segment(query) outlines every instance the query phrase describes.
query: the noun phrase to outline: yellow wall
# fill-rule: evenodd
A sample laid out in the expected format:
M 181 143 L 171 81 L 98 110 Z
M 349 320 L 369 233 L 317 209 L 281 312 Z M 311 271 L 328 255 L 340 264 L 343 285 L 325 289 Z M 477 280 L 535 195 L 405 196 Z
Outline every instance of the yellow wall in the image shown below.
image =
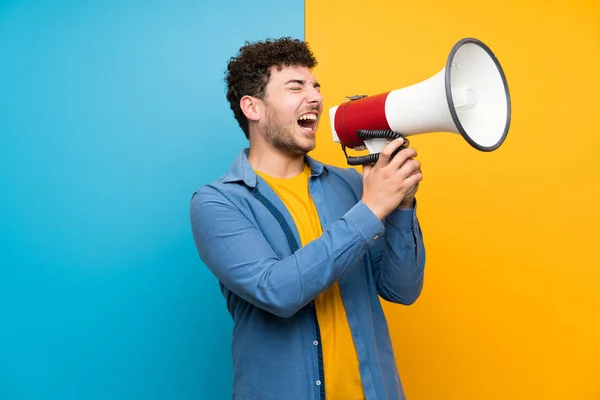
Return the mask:
M 493 49 L 505 71 L 511 92 L 513 109 L 511 130 L 506 142 L 498 151 L 484 154 L 473 149 L 456 134 L 438 133 L 411 137 L 411 144 L 418 150 L 425 177 L 418 195 L 420 214 L 428 255 L 424 293 L 411 308 L 385 304 L 401 375 L 410 400 L 527 399 L 600 399 L 600 4 L 599 0 L 478 2 L 466 0 L 445 1 L 351 0 L 306 0 L 306 37 L 321 62 L 315 72 L 322 85 L 327 108 L 342 102 L 345 95 L 379 93 L 422 81 L 440 70 L 453 43 L 466 36 L 478 37 Z M 337 165 L 345 165 L 340 147 L 331 141 L 329 122 L 324 117 L 319 132 L 318 146 L 312 156 Z

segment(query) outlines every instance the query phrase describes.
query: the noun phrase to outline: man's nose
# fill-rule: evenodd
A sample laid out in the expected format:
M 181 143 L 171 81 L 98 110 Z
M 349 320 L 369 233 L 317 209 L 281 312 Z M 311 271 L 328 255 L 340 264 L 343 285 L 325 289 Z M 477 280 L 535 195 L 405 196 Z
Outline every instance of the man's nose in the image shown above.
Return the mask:
M 309 103 L 314 104 L 320 105 L 323 101 L 323 97 L 319 90 L 315 88 L 311 88 L 308 93 L 307 100 Z

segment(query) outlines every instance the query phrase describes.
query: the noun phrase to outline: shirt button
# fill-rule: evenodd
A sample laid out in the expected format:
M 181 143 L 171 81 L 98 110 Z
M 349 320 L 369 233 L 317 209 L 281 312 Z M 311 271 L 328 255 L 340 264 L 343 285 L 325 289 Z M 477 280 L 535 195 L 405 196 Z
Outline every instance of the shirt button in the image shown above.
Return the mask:
M 378 240 L 379 239 L 379 235 L 375 235 L 373 238 L 373 240 Z
M 316 339 L 314 342 L 313 340 L 313 345 L 316 346 L 318 345 L 318 341 Z
M 317 380 L 316 383 L 317 386 L 320 386 L 322 382 L 319 380 Z

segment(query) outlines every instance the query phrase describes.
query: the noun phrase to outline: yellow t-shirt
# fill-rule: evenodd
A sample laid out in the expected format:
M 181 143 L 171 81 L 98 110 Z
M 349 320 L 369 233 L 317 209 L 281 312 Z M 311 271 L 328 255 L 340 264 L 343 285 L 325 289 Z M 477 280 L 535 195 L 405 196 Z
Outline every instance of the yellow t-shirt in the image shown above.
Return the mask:
M 315 299 L 315 303 L 321 336 L 324 368 L 326 399 L 331 400 L 365 400 L 360 377 L 358 360 L 340 291 L 337 281 L 333 286 L 321 294 Z M 310 168 L 306 165 L 303 173 L 291 178 L 274 178 L 259 171 L 255 172 L 265 180 L 285 204 L 295 223 L 299 234 L 302 246 L 321 236 L 322 230 L 317 211 L 308 190 L 308 180 L 311 174 Z

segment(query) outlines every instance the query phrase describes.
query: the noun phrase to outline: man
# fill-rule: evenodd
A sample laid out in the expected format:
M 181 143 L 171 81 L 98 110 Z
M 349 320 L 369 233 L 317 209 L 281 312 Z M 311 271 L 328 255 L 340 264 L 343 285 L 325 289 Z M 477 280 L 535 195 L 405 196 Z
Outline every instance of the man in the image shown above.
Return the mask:
M 249 148 L 242 150 L 228 172 L 217 180 L 200 188 L 192 197 L 190 213 L 193 233 L 200 257 L 217 278 L 234 322 L 232 350 L 234 373 L 233 398 L 248 400 L 309 400 L 404 399 L 386 322 L 379 298 L 406 305 L 413 303 L 421 292 L 425 259 L 422 237 L 415 212 L 415 194 L 422 176 L 415 149 L 407 148 L 390 157 L 402 143 L 402 139 L 395 140 L 383 150 L 376 164 L 363 168 L 363 176 L 351 168 L 339 168 L 322 164 L 306 155 L 315 148 L 315 134 L 324 108 L 320 86 L 312 72 L 317 63 L 308 45 L 302 41 L 284 38 L 246 44 L 229 63 L 226 75 L 227 97 L 236 118 L 249 141 Z

